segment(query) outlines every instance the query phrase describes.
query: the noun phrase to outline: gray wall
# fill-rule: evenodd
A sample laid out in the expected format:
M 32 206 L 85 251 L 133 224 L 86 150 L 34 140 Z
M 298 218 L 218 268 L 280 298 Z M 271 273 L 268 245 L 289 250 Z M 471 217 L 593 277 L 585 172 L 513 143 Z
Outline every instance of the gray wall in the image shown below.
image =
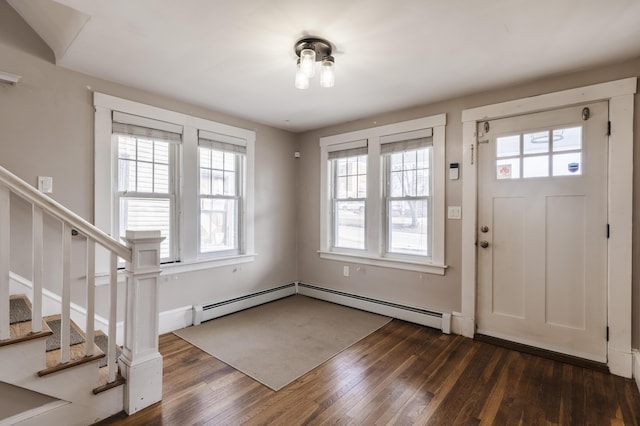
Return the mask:
M 0 84 L 0 165 L 33 185 L 37 185 L 37 175 L 53 176 L 53 198 L 89 221 L 93 221 L 93 163 L 93 91 L 100 92 L 238 127 L 256 131 L 255 202 L 255 231 L 256 261 L 234 267 L 224 267 L 164 277 L 161 283 L 160 307 L 162 311 L 199 302 L 218 301 L 290 283 L 296 280 L 295 186 L 297 169 L 293 153 L 297 147 L 296 136 L 290 133 L 154 94 L 73 72 L 54 65 L 51 51 L 6 2 L 0 0 L 0 70 L 22 75 L 20 83 L 14 86 Z M 26 204 L 16 200 L 12 205 L 12 221 L 25 233 L 12 232 L 12 270 L 30 279 L 30 210 Z M 58 242 L 60 238 L 59 225 L 54 221 L 47 221 L 47 259 L 45 263 L 45 276 L 50 278 L 46 286 L 55 291 L 59 288 L 60 262 Z M 76 262 L 72 272 L 73 281 L 72 300 L 83 305 L 84 289 L 79 280 L 84 274 L 82 262 Z M 74 237 L 72 256 L 82 259 L 84 255 L 84 240 Z M 98 296 L 106 300 L 106 286 L 98 289 Z M 102 315 L 106 314 L 104 302 L 97 308 Z
M 147 92 L 91 77 L 54 66 L 52 52 L 4 0 L 0 0 L 0 69 L 23 75 L 23 80 L 15 87 L 0 84 L 0 164 L 35 186 L 37 175 L 54 176 L 54 198 L 90 221 L 93 217 L 93 123 L 92 92 L 97 91 L 256 131 L 256 237 L 257 261 L 237 267 L 225 267 L 167 277 L 161 284 L 161 311 L 201 301 L 216 301 L 273 287 L 297 280 L 307 283 L 424 308 L 448 311 L 460 311 L 461 221 L 446 220 L 446 263 L 450 266 L 444 277 L 368 266 L 354 267 L 350 277 L 341 276 L 344 263 L 319 259 L 319 137 L 447 112 L 446 143 L 446 162 L 463 162 L 461 156 L 461 110 L 469 108 L 607 81 L 640 75 L 640 59 L 570 74 L 555 76 L 459 98 L 387 113 L 353 122 L 301 134 L 293 134 Z M 638 277 L 640 230 L 634 226 L 634 334 L 634 347 L 640 347 L 640 283 Z M 16 253 L 12 259 L 12 269 L 28 276 L 30 244 L 28 231 L 23 235 L 12 235 Z M 446 180 L 446 205 L 460 205 L 462 182 Z M 28 228 L 28 207 L 16 201 L 12 206 L 12 219 L 20 226 Z M 59 273 L 59 262 L 53 253 L 46 266 L 49 276 Z M 640 107 L 636 96 L 635 143 L 640 142 Z M 83 292 L 79 282 L 73 293 L 74 301 L 82 301 Z M 82 257 L 83 242 L 74 241 L 74 256 Z M 640 211 L 640 196 L 634 198 L 634 224 Z M 52 240 L 57 239 L 55 223 L 48 223 Z M 634 173 L 635 195 L 640 191 L 639 176 Z M 640 164 L 640 151 L 634 151 L 634 164 Z M 302 158 L 295 160 L 292 154 L 298 148 Z M 82 276 L 82 270 L 74 270 L 74 279 Z
M 359 271 L 355 271 L 356 264 L 320 259 L 317 251 L 319 247 L 320 162 L 319 138 L 332 135 L 443 113 L 447 113 L 446 140 L 446 163 L 457 162 L 461 164 L 461 179 L 457 181 L 446 180 L 446 205 L 461 205 L 462 183 L 464 176 L 464 162 L 462 156 L 462 134 L 461 113 L 465 109 L 603 82 L 624 78 L 640 76 L 640 59 L 570 74 L 550 77 L 513 86 L 379 115 L 348 123 L 301 134 L 299 138 L 301 152 L 298 203 L 298 278 L 301 282 L 422 308 L 449 312 L 461 310 L 461 222 L 457 220 L 446 220 L 446 246 L 445 261 L 449 266 L 444 276 L 433 275 L 361 265 Z M 633 301 L 634 347 L 638 347 L 640 340 L 639 295 L 640 283 L 638 278 L 640 231 L 634 226 L 634 292 Z M 636 95 L 635 120 L 635 137 L 634 164 L 640 164 L 640 153 L 637 147 L 640 140 L 640 109 Z M 634 173 L 635 188 L 634 223 L 638 220 L 640 209 L 640 185 L 638 173 Z M 352 272 L 349 277 L 342 277 L 342 265 L 350 265 Z

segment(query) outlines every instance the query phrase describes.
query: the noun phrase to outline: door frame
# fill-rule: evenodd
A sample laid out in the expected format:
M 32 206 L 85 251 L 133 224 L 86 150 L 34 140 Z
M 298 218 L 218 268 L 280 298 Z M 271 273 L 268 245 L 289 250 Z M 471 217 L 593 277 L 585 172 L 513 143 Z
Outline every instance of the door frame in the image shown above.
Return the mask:
M 611 232 L 608 242 L 607 259 L 607 315 L 609 330 L 609 340 L 607 346 L 607 364 L 612 374 L 632 378 L 633 360 L 631 348 L 632 328 L 632 223 L 633 201 L 633 148 L 634 98 L 637 88 L 637 77 L 624 79 L 551 93 L 469 109 L 462 110 L 463 136 L 462 181 L 462 224 L 461 313 L 453 316 L 453 331 L 468 337 L 473 338 L 476 326 L 477 252 L 476 242 L 478 181 L 476 127 L 478 122 L 544 111 L 578 104 L 604 100 L 609 101 L 609 119 L 611 123 L 608 151 L 607 214 Z

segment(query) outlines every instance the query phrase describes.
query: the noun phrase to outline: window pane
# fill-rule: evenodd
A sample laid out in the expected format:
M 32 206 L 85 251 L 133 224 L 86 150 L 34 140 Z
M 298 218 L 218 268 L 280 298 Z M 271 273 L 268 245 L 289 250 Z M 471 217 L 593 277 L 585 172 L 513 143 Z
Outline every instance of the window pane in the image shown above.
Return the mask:
M 118 163 L 118 191 L 136 191 L 136 162 L 134 161 L 120 159 Z
M 335 205 L 334 236 L 334 246 L 344 248 L 365 249 L 365 201 L 337 201 Z
M 207 148 L 199 147 L 199 163 L 200 167 L 205 168 L 211 168 L 211 150 Z
M 429 196 L 430 194 L 429 175 L 430 173 L 428 169 L 424 170 L 417 170 L 417 191 L 416 196 Z
M 524 154 L 544 153 L 549 151 L 549 131 L 540 132 L 525 134 L 523 135 L 524 145 Z
M 160 230 L 162 236 L 166 238 L 161 244 L 161 258 L 166 259 L 170 257 L 170 230 L 171 226 L 170 215 L 171 209 L 170 200 L 164 199 L 124 198 L 120 198 L 120 235 L 124 236 L 127 230 Z
M 403 168 L 403 157 L 402 153 L 395 153 L 391 154 L 391 170 L 394 171 L 402 170 Z
M 126 159 L 136 159 L 136 139 L 131 137 L 119 136 L 118 138 L 119 158 Z
M 553 156 L 553 176 L 581 175 L 582 175 L 581 162 L 581 153 L 575 153 L 557 154 Z
M 238 246 L 237 219 L 238 215 L 237 208 L 237 200 L 233 199 L 200 199 L 200 252 L 205 253 L 220 251 L 237 250 Z
M 146 162 L 138 162 L 137 187 L 137 192 L 146 192 L 150 193 L 153 192 L 153 164 Z
M 505 159 L 496 161 L 496 178 L 500 180 L 503 179 L 520 179 L 520 160 L 518 157 L 513 159 Z
M 220 170 L 212 170 L 212 195 L 224 195 L 224 172 Z
M 523 178 L 543 177 L 547 177 L 549 174 L 549 156 L 545 155 L 544 156 L 526 157 L 523 160 Z
M 363 155 L 362 155 L 358 157 L 358 174 L 359 174 L 363 175 L 367 173 L 367 156 Z
M 337 180 L 336 187 L 336 191 L 335 198 L 343 199 L 347 197 L 347 178 L 345 177 L 339 177 L 335 180 Z
M 411 200 L 389 201 L 389 234 L 388 251 L 392 253 L 428 256 L 429 238 L 428 232 L 429 228 L 428 219 L 428 200 L 424 199 L 420 200 Z
M 212 166 L 211 166 L 213 169 L 222 170 L 224 169 L 224 153 L 221 151 L 212 150 Z
M 211 195 L 211 170 L 207 168 L 200 168 L 200 181 L 199 190 L 201 195 Z
M 225 171 L 224 174 L 224 184 L 225 186 L 224 191 L 225 195 L 234 196 L 236 195 L 236 173 L 234 172 L 229 172 Z
M 153 140 L 137 139 L 138 146 L 137 153 L 137 157 L 138 161 L 142 161 L 153 162 Z
M 236 157 L 234 153 L 230 153 L 226 152 L 224 154 L 224 169 L 228 171 L 235 171 L 236 167 Z
M 496 139 L 496 155 L 498 158 L 503 157 L 520 155 L 520 135 L 514 135 L 510 136 L 500 137 Z
M 154 157 L 153 161 L 157 163 L 168 164 L 169 162 L 169 143 L 155 142 L 154 145 Z
M 391 197 L 403 197 L 403 188 L 404 172 L 400 171 L 392 171 L 390 178 L 390 193 Z
M 582 150 L 582 127 L 574 127 L 572 128 L 559 129 L 553 131 L 553 148 L 554 152 L 560 151 L 575 150 Z
M 336 165 L 337 175 L 338 176 L 346 176 L 347 174 L 347 162 L 345 158 L 342 158 L 334 160 Z
M 169 170 L 168 165 L 156 164 L 154 167 L 154 192 L 168 194 L 169 192 Z

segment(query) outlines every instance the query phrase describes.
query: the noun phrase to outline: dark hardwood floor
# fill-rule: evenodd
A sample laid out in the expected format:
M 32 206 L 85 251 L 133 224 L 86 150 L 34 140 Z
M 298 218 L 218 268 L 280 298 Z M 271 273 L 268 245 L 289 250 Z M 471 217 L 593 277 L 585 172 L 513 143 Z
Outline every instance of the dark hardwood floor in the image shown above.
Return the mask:
M 485 424 L 512 425 L 533 425 L 546 424 L 579 425 L 637 424 L 640 420 L 640 396 L 635 382 L 608 374 L 506 349 L 397 320 L 387 325 L 276 393 L 170 333 L 160 337 L 160 350 L 164 358 L 164 401 L 131 416 L 118 415 L 99 423 L 125 425 L 229 425 L 252 424 L 297 425 L 320 424 L 468 425 Z

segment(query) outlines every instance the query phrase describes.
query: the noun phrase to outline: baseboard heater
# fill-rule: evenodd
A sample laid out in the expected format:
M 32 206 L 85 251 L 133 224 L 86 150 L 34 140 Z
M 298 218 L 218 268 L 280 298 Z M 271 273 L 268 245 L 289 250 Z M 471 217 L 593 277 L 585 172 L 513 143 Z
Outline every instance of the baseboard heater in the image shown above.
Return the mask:
M 193 324 L 198 325 L 206 321 L 246 309 L 285 297 L 296 294 L 296 285 L 293 283 L 271 289 L 236 298 L 205 305 L 193 305 Z
M 402 305 L 394 303 L 319 287 L 302 283 L 298 283 L 298 294 L 316 298 L 343 305 L 403 320 L 438 329 L 447 334 L 451 334 L 451 314 L 426 310 Z

